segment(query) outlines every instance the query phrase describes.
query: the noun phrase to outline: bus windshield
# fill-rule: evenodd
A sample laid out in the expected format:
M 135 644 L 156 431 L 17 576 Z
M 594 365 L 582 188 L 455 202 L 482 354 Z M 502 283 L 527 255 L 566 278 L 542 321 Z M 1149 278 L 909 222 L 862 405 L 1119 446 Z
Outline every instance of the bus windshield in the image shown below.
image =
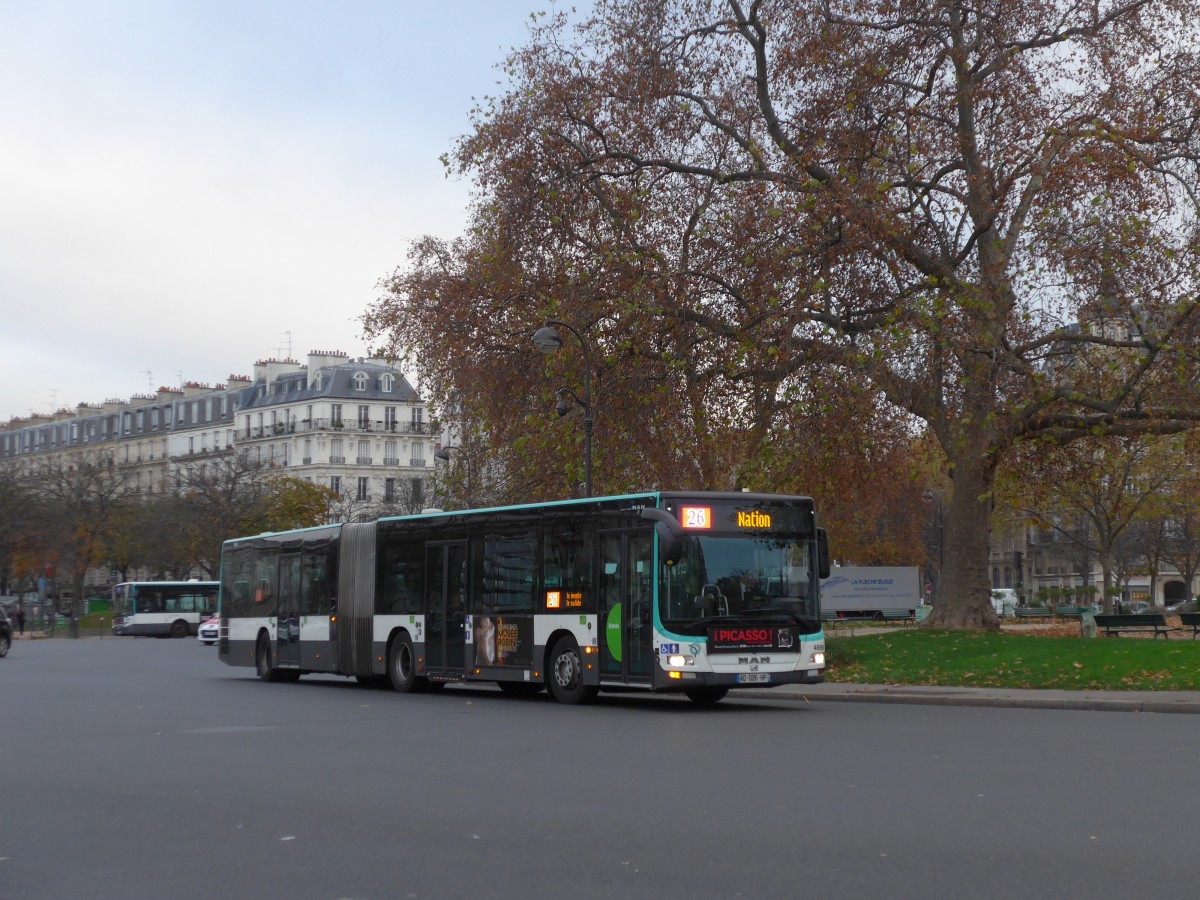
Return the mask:
M 682 633 L 689 633 L 689 626 L 702 625 L 714 617 L 761 618 L 789 618 L 808 625 L 816 618 L 815 585 L 810 566 L 810 541 L 779 536 L 763 537 L 737 536 L 688 536 L 682 557 L 676 565 L 667 569 L 660 601 L 659 614 L 666 626 Z

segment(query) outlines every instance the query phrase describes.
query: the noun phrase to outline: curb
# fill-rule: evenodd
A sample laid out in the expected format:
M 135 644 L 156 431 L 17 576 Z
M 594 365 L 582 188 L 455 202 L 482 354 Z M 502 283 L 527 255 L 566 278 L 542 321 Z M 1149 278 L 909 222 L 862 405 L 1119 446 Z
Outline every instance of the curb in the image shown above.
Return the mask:
M 918 690 L 901 686 L 874 687 L 860 687 L 839 691 L 805 691 L 773 694 L 762 691 L 748 692 L 740 695 L 808 702 L 890 703 L 920 705 L 1093 711 L 1142 712 L 1180 714 L 1200 714 L 1200 699 L 1192 695 L 1172 698 L 1168 691 L 1161 697 L 1134 697 L 1052 694 L 1033 692 L 1004 695 L 960 689 L 944 689 L 930 688 Z

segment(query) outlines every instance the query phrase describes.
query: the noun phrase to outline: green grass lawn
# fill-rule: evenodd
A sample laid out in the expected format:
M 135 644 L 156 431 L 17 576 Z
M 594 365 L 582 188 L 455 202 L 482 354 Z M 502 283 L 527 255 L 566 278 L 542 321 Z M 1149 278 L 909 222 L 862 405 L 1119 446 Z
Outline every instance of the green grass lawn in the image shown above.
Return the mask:
M 1128 638 L 1059 638 L 989 633 L 910 630 L 852 637 L 827 634 L 828 682 L 931 685 L 968 687 L 1129 690 L 1200 690 L 1200 641 L 1185 639 L 1156 640 Z

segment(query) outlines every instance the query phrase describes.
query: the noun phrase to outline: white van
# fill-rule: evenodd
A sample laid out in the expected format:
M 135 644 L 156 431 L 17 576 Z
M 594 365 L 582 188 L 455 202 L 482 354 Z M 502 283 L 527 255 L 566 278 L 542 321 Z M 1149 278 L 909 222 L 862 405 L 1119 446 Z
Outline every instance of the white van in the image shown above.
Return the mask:
M 1018 605 L 1019 597 L 1015 590 L 1008 588 L 1002 589 L 993 589 L 991 592 L 991 601 L 994 609 L 997 615 L 1003 617 L 1007 614 L 1010 618 L 1013 614 L 1011 610 Z

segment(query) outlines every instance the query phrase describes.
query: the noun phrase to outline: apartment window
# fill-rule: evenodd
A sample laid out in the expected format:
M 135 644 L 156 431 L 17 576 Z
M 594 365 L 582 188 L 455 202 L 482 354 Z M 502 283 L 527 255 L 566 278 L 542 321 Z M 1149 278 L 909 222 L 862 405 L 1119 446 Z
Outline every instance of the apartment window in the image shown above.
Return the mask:
M 365 477 L 359 477 L 357 480 L 357 500 L 366 500 L 369 496 L 369 478 Z
M 392 406 L 384 407 L 384 422 L 385 430 L 392 432 L 396 431 L 397 416 L 396 413 L 396 407 Z
M 354 389 L 358 391 L 365 391 L 368 383 L 368 376 L 363 372 L 357 372 L 353 377 L 353 381 Z
M 395 490 L 395 478 L 391 477 L 385 479 L 385 488 L 384 501 L 391 502 L 396 499 Z
M 370 424 L 370 409 L 369 405 L 358 405 L 358 427 L 361 429 L 368 429 Z
M 357 456 L 356 460 L 358 465 L 370 465 L 371 461 L 369 441 L 365 440 L 360 440 L 357 444 Z
M 392 392 L 395 379 L 393 375 L 389 374 L 383 374 L 380 379 L 380 390 L 383 392 Z
M 323 378 L 323 374 L 320 370 L 313 376 L 313 389 L 319 391 L 322 387 Z
M 339 424 L 342 420 L 342 404 L 338 403 L 331 404 L 331 419 L 334 424 Z
M 397 442 L 393 440 L 384 441 L 384 457 L 383 464 L 386 466 L 398 466 Z
M 201 452 L 207 452 L 208 448 L 208 433 L 203 433 L 201 436 Z
M 341 476 L 331 476 L 330 481 L 330 488 L 337 496 L 341 497 L 342 485 L 342 480 Z

